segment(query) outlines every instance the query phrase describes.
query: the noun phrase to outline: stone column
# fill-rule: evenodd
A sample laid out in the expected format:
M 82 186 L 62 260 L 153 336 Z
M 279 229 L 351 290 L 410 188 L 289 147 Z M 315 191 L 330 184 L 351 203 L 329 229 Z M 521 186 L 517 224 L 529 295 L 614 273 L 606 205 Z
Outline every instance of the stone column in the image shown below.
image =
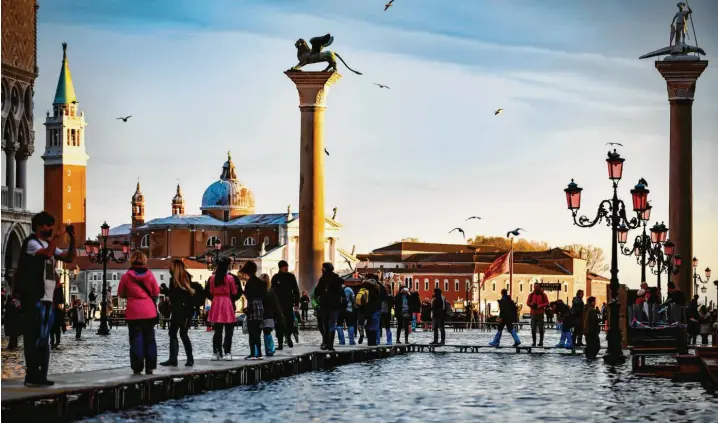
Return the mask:
M 678 275 L 669 277 L 689 298 L 692 294 L 693 288 L 690 261 L 693 256 L 692 241 L 692 107 L 697 80 L 707 66 L 709 62 L 700 60 L 695 56 L 670 56 L 663 61 L 656 61 L 655 66 L 667 82 L 668 98 L 670 105 L 669 210 L 669 238 L 676 244 L 675 253 L 681 255 L 683 262 Z M 679 57 L 685 60 L 674 60 Z
M 24 151 L 19 151 L 16 155 L 16 184 L 17 188 L 21 189 L 23 193 L 22 199 L 22 203 L 17 205 L 17 207 L 26 210 L 26 203 L 28 194 L 27 191 L 27 178 L 26 178 L 28 154 Z
M 6 158 L 6 162 L 5 166 L 6 172 L 6 183 L 8 194 L 8 202 L 7 206 L 12 209 L 17 208 L 15 204 L 15 195 L 16 179 L 15 181 L 16 174 L 15 165 L 16 161 L 15 158 L 16 150 L 15 146 L 8 145 L 5 150 Z
M 329 87 L 342 77 L 336 72 L 306 72 L 288 71 L 284 73 L 295 83 L 299 94 L 301 116 L 300 161 L 299 213 L 299 268 L 298 281 L 302 289 L 311 290 L 321 274 L 321 265 L 324 260 L 324 240 L 325 220 L 324 199 L 324 114 Z

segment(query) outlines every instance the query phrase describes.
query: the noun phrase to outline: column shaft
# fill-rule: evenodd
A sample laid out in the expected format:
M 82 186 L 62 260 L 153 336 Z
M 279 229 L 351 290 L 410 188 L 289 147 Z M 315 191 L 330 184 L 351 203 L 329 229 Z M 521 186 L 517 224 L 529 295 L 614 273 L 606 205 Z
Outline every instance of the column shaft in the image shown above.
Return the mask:
M 17 165 L 16 172 L 16 186 L 21 189 L 23 193 L 22 198 L 22 203 L 16 206 L 24 210 L 26 209 L 26 200 L 28 195 L 26 181 L 27 163 L 28 157 L 16 157 L 16 164 Z
M 16 150 L 7 149 L 5 150 L 6 156 L 6 184 L 8 191 L 8 208 L 17 208 L 15 201 L 16 174 L 15 167 L 15 156 Z

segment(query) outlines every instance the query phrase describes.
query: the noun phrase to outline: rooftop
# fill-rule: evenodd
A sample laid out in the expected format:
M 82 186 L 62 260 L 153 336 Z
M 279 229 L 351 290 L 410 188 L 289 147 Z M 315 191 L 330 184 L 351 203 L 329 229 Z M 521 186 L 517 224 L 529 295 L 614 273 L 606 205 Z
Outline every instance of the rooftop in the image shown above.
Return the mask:
M 91 262 L 88 256 L 82 255 L 84 256 L 77 256 L 72 263 L 68 263 L 68 267 L 71 268 L 78 266 L 81 271 L 92 270 L 103 270 L 103 265 Z M 151 270 L 167 270 L 170 268 L 170 264 L 173 258 L 149 258 L 147 267 Z M 198 261 L 183 258 L 186 267 L 191 270 L 197 270 L 206 269 L 206 265 Z M 107 264 L 107 270 L 121 270 L 125 271 L 130 268 L 130 264 L 126 262 L 124 263 L 116 263 L 110 260 Z

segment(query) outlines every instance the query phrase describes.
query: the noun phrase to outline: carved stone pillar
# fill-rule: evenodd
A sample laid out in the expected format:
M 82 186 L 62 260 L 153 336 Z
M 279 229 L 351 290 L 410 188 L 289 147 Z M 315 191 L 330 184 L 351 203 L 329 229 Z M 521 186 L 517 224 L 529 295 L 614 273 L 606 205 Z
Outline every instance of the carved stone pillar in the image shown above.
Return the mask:
M 15 201 L 16 174 L 15 165 L 16 163 L 15 156 L 17 149 L 17 145 L 9 141 L 5 149 L 6 159 L 5 167 L 6 173 L 6 184 L 8 192 L 8 202 L 7 206 L 10 208 L 17 208 Z
M 670 144 L 669 175 L 669 237 L 676 244 L 675 253 L 681 255 L 685 263 L 689 263 L 693 255 L 692 244 L 692 107 L 697 80 L 708 65 L 708 61 L 696 60 L 666 60 L 655 62 L 655 66 L 667 82 L 668 99 L 670 104 Z M 669 276 L 680 290 L 692 296 L 693 285 L 690 265 L 682 265 L 677 276 Z
M 27 189 L 27 162 L 28 158 L 34 152 L 34 148 L 32 144 L 24 146 L 16 153 L 16 186 L 21 189 L 23 193 L 22 198 L 22 203 L 15 206 L 26 211 L 26 206 L 28 194 Z
M 295 83 L 299 94 L 301 117 L 299 211 L 299 262 L 298 281 L 302 289 L 311 290 L 321 274 L 321 265 L 324 259 L 324 231 L 325 227 L 324 196 L 324 114 L 329 87 L 342 77 L 336 72 L 295 72 L 289 71 L 284 73 Z

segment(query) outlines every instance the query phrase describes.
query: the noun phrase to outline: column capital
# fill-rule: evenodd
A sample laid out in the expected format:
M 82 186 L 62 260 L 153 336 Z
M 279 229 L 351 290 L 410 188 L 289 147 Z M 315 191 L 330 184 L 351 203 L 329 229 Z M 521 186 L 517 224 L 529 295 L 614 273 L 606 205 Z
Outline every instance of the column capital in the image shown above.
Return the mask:
M 286 71 L 285 73 L 295 84 L 299 94 L 300 103 L 299 107 L 315 107 L 326 108 L 326 98 L 330 87 L 342 77 L 338 72 L 316 72 L 294 71 Z
M 688 100 L 692 101 L 694 97 L 696 82 L 708 65 L 708 61 L 700 60 L 665 60 L 655 62 L 655 66 L 667 82 L 668 97 L 669 101 L 680 100 Z

